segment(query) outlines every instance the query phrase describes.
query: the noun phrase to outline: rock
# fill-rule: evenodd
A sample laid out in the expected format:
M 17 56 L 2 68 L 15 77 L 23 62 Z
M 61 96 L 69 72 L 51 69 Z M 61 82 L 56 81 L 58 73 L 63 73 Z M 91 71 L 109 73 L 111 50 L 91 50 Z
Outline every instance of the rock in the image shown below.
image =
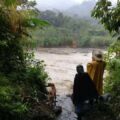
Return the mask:
M 54 120 L 56 116 L 53 110 L 47 105 L 43 102 L 44 103 L 39 103 L 33 106 L 31 110 L 29 111 L 27 115 L 28 115 L 29 119 L 30 120 Z
M 54 113 L 57 115 L 61 114 L 62 110 L 62 107 L 60 106 L 55 106 L 53 109 Z

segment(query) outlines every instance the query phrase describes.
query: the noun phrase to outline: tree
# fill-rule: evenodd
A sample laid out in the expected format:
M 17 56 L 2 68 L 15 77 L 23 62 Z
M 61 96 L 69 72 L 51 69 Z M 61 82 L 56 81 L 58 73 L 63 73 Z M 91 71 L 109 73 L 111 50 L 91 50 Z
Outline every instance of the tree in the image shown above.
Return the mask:
M 96 4 L 96 5 L 93 10 L 92 15 L 94 17 L 100 20 L 100 21 L 104 26 L 107 30 L 115 36 L 117 36 L 117 41 L 116 41 L 109 47 L 108 51 L 107 60 L 108 64 L 107 65 L 107 69 L 109 73 L 109 74 L 106 79 L 106 83 L 105 88 L 106 91 L 111 93 L 113 97 L 111 103 L 111 108 L 114 113 L 115 113 L 116 117 L 116 119 L 120 119 L 119 115 L 120 115 L 118 111 L 120 111 L 120 94 L 119 96 L 120 90 L 120 72 L 120 4 L 119 0 L 118 1 L 116 6 L 112 6 L 111 2 L 107 0 L 99 0 Z
M 37 12 L 33 9 L 29 9 L 30 3 L 33 4 L 26 1 L 27 0 L 22 1 L 24 0 L 1 0 L 0 3 L 0 60 L 1 64 L 0 67 L 0 71 L 3 72 L 8 73 L 16 71 L 22 70 L 22 67 L 25 68 L 25 63 L 23 47 L 21 38 L 22 39 L 29 36 L 28 31 L 27 33 L 27 28 L 32 28 L 38 26 L 36 25 L 40 25 L 42 26 L 48 23 L 38 19 L 37 19 L 34 13 Z M 23 10 L 23 6 L 25 7 L 26 5 L 27 9 Z M 19 5 L 20 9 L 16 9 Z
M 110 33 L 116 33 L 113 35 L 118 35 L 118 39 L 120 39 L 120 4 L 119 0 L 116 6 L 112 6 L 112 3 L 110 1 L 106 0 L 99 0 L 96 4 L 96 5 L 93 10 L 92 12 L 92 16 L 100 20 L 100 21 L 104 26 Z
M 0 0 L 0 119 L 3 120 L 18 120 L 22 119 L 23 120 L 31 120 L 35 118 L 38 119 L 41 119 L 39 110 L 37 110 L 38 118 L 33 116 L 37 114 L 34 114 L 36 108 L 34 103 L 36 103 L 40 100 L 41 100 L 45 97 L 44 93 L 46 93 L 45 83 L 48 78 L 47 74 L 44 70 L 44 66 L 43 61 L 35 61 L 32 54 L 27 53 L 24 49 L 23 44 L 24 40 L 25 40 L 30 36 L 28 33 L 28 29 L 33 28 L 34 28 L 38 25 L 42 26 L 47 23 L 43 21 L 36 18 L 35 11 L 36 13 L 35 9 L 31 9 L 30 3 L 25 0 Z

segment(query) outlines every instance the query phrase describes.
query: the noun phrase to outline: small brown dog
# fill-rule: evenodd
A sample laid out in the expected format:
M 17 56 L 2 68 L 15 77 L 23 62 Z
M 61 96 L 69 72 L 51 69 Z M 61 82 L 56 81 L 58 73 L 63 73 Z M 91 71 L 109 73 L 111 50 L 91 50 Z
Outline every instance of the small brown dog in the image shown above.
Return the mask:
M 56 105 L 56 88 L 54 83 L 48 83 L 47 87 L 48 95 L 48 104 L 52 107 Z

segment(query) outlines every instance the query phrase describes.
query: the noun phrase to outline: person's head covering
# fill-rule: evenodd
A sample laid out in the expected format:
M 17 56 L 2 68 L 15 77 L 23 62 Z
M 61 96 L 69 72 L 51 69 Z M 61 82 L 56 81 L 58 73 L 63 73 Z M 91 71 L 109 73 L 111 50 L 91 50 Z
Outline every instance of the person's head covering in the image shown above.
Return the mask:
M 83 73 L 84 71 L 84 69 L 82 65 L 77 65 L 76 69 L 78 73 Z
M 98 50 L 93 50 L 92 52 L 92 56 L 94 59 L 94 60 L 98 61 L 102 61 L 103 59 L 103 55 L 102 51 Z

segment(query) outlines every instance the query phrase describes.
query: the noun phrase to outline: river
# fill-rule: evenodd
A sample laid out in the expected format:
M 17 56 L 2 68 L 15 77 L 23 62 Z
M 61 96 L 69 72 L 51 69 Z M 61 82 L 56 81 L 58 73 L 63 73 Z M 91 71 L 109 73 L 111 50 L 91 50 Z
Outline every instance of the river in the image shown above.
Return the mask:
M 86 65 L 90 60 L 91 62 L 92 52 L 93 48 L 88 49 L 84 49 L 80 48 L 76 49 L 68 48 L 41 48 L 35 51 L 35 58 L 40 60 L 44 60 L 44 61 L 46 65 L 45 69 L 48 73 L 51 79 L 52 80 L 49 82 L 54 82 L 56 86 L 57 92 L 57 105 L 58 105 L 62 106 L 63 110 L 61 115 L 56 119 L 59 120 L 76 120 L 76 115 L 74 112 L 74 107 L 73 105 L 70 97 L 67 96 L 72 93 L 72 89 L 74 77 L 76 73 L 76 67 L 78 64 L 82 64 L 84 66 L 85 72 L 86 70 Z

